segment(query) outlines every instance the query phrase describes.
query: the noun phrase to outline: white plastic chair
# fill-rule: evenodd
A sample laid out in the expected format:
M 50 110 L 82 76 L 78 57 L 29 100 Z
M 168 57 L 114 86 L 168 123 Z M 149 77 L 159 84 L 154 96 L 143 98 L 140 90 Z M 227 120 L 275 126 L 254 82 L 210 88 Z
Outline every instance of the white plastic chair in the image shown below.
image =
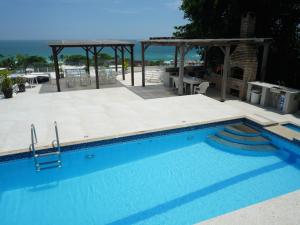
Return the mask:
M 80 77 L 80 85 L 83 86 L 87 86 L 91 85 L 91 79 L 89 73 L 88 75 L 84 69 L 80 69 L 79 71 Z
M 209 86 L 209 82 L 203 82 L 201 83 L 197 86 L 194 87 L 194 93 L 192 94 L 203 94 L 205 95 L 207 90 Z
M 102 68 L 101 67 L 98 71 L 99 80 L 100 84 L 105 84 L 107 79 L 106 80 L 107 75 L 106 74 L 106 70 Z
M 173 86 L 172 84 L 173 88 L 178 89 L 179 84 L 178 86 L 179 79 L 176 77 L 176 79 L 174 76 L 173 81 Z
M 177 90 L 179 87 L 179 78 L 177 77 L 175 78 L 173 78 L 173 88 Z M 187 84 L 183 83 L 183 93 L 186 93 L 186 85 Z
M 76 71 L 72 69 L 73 70 L 69 69 L 67 69 L 63 72 L 65 73 L 66 85 L 68 88 L 72 88 L 76 86 L 76 78 L 79 74 L 78 75 L 78 71 Z
M 108 77 L 108 82 L 109 84 L 113 84 L 116 83 L 117 79 L 117 72 L 112 70 Z

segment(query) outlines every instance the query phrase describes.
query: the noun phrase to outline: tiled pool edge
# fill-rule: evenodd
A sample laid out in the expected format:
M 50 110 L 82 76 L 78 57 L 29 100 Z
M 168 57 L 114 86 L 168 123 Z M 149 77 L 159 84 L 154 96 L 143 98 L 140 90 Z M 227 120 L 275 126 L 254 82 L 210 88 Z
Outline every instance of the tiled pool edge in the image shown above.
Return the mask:
M 243 117 L 231 117 L 233 118 L 218 120 L 197 123 L 181 124 L 179 125 L 150 130 L 133 132 L 124 134 L 109 136 L 99 138 L 87 139 L 83 139 L 78 141 L 66 142 L 60 144 L 62 152 L 72 151 L 76 151 L 78 149 L 87 147 L 109 145 L 107 144 L 120 143 L 150 137 L 155 136 L 171 134 L 189 130 L 193 130 L 201 128 L 206 128 L 215 126 L 223 124 L 230 124 L 236 122 L 242 122 L 247 118 Z M 32 153 L 27 149 L 18 149 L 7 152 L 4 152 L 0 157 L 0 163 L 15 160 L 26 158 L 32 158 Z M 48 145 L 46 146 L 40 146 L 35 149 L 38 151 L 43 151 L 47 152 L 53 147 Z
M 92 139 L 85 139 L 78 141 L 69 142 L 61 143 L 61 152 L 75 151 L 79 149 L 84 148 L 96 146 L 102 146 L 116 143 L 120 143 L 125 142 L 151 137 L 165 135 L 204 128 L 207 128 L 220 125 L 225 125 L 240 122 L 244 122 L 258 127 L 263 129 L 266 126 L 268 126 L 268 124 L 261 123 L 252 119 L 247 117 L 234 117 L 226 119 L 219 120 L 209 121 L 198 123 L 194 123 L 184 124 L 168 127 L 158 129 L 154 129 L 145 131 L 141 131 L 124 134 Z M 26 158 L 32 158 L 32 153 L 27 149 L 20 149 L 8 152 L 7 154 L 0 155 L 0 163 L 5 162 Z M 50 146 L 41 146 L 37 148 L 37 151 L 48 152 L 52 147 Z M 268 131 L 273 134 L 280 138 L 291 141 L 275 133 Z M 300 144 L 300 142 L 295 140 L 295 144 Z

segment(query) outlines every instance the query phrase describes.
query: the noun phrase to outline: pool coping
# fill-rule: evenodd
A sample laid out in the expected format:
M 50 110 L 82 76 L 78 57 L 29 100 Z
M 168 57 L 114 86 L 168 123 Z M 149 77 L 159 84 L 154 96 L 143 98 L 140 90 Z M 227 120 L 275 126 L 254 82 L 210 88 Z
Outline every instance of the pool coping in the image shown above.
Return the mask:
M 99 146 L 130 141 L 149 137 L 154 136 L 171 134 L 172 133 L 176 133 L 188 130 L 192 130 L 211 127 L 219 125 L 224 125 L 236 122 L 247 122 L 264 129 L 268 127 L 278 125 L 278 123 L 272 122 L 262 122 L 254 119 L 247 115 L 245 116 L 237 116 L 226 118 L 214 120 L 205 121 L 193 123 L 189 123 L 159 128 L 146 130 L 137 131 L 126 133 L 116 135 L 104 136 L 97 138 L 84 139 L 73 141 L 60 143 L 62 153 L 63 152 L 72 151 L 83 148 L 94 146 Z M 0 163 L 19 159 L 28 158 L 32 158 L 32 152 L 29 151 L 29 148 L 22 148 L 0 153 Z M 48 144 L 50 145 L 45 145 L 36 147 L 36 151 L 43 152 L 47 152 L 52 149 L 52 145 Z M 292 142 L 293 143 L 300 144 L 300 140 L 291 140 L 275 132 L 267 130 L 271 133 L 279 137 Z
M 296 127 L 300 127 L 300 124 L 290 121 L 283 121 L 285 122 L 281 122 L 280 125 L 285 127 L 286 124 L 290 124 L 296 126 Z M 295 134 L 296 137 L 294 138 L 300 141 L 300 133 L 299 135 L 300 132 L 298 132 L 294 130 L 292 130 L 296 135 Z
M 277 124 L 275 124 L 271 126 L 267 126 L 266 129 L 267 130 L 272 133 L 280 136 L 290 141 L 297 142 L 295 143 L 300 143 L 300 133 L 291 129 L 288 128 L 283 125 L 287 124 L 291 124 L 296 126 L 300 126 L 300 125 L 295 123 L 291 121 L 285 121 Z
M 231 123 L 234 121 L 242 121 L 246 118 L 242 116 L 229 117 L 231 118 L 213 120 L 193 123 L 180 124 L 176 125 L 153 129 L 136 131 L 133 132 L 123 133 L 116 135 L 104 136 L 97 138 L 83 139 L 74 141 L 64 142 L 60 142 L 61 152 L 75 150 L 81 147 L 88 146 L 96 146 L 109 144 L 113 143 L 117 143 L 154 136 L 166 134 L 175 133 L 188 129 L 189 130 L 202 128 L 206 127 L 210 127 L 218 124 L 227 123 Z M 0 153 L 0 163 L 17 159 L 26 158 L 31 158 L 32 154 L 29 150 L 29 148 L 22 148 Z M 36 146 L 36 151 L 46 151 L 52 149 L 52 145 L 50 143 L 49 145 Z

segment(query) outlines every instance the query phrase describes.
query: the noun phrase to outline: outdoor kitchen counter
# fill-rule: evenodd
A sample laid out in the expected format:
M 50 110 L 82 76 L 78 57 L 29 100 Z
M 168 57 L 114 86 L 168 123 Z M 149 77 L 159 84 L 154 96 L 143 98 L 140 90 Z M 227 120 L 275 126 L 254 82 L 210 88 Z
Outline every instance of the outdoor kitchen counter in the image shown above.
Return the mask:
M 251 97 L 251 91 L 254 90 L 261 90 L 261 94 L 260 105 L 263 106 L 269 106 L 277 108 L 278 97 L 283 95 L 284 97 L 284 102 L 282 110 L 282 113 L 292 113 L 297 111 L 298 110 L 300 95 L 300 90 L 290 88 L 274 84 L 256 81 L 254 82 L 248 82 L 247 97 L 247 101 L 250 101 Z

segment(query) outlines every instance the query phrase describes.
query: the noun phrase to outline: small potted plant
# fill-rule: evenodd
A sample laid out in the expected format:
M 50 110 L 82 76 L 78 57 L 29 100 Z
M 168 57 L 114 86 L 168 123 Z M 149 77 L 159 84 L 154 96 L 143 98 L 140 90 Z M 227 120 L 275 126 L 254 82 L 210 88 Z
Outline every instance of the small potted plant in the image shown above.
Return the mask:
M 128 60 L 126 58 L 124 61 L 124 68 L 126 74 L 128 72 L 129 64 Z
M 1 89 L 3 93 L 5 98 L 12 98 L 13 96 L 13 87 L 12 80 L 6 75 L 2 81 L 1 85 Z
M 21 77 L 17 77 L 16 79 L 16 83 L 18 86 L 19 92 L 25 92 L 26 91 L 25 84 L 26 81 L 25 78 Z

